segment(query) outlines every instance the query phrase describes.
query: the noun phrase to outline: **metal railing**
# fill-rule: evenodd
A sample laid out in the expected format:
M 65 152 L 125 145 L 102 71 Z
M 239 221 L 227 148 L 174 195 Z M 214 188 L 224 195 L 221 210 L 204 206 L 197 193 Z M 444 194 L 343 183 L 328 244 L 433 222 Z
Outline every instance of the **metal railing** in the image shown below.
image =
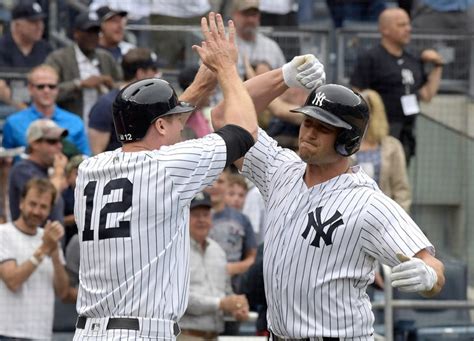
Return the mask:
M 396 299 L 393 298 L 393 287 L 388 283 L 384 288 L 384 301 L 372 303 L 373 309 L 384 309 L 384 337 L 385 341 L 394 341 L 394 310 L 402 308 L 419 309 L 474 309 L 474 301 L 462 300 L 435 300 L 437 299 L 429 300 L 418 300 Z M 384 278 L 390 278 L 391 271 L 390 267 L 383 265 Z M 446 333 L 450 332 L 450 328 L 446 328 Z

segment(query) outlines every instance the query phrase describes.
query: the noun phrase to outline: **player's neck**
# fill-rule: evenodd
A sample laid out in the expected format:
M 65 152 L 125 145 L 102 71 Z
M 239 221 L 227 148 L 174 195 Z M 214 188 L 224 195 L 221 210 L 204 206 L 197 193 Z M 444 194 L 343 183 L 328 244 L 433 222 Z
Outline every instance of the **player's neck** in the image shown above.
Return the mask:
M 160 148 L 160 146 L 152 146 L 143 141 L 139 141 L 135 142 L 122 144 L 122 151 L 125 152 L 137 152 L 144 151 L 155 150 Z
M 332 179 L 342 174 L 350 172 L 350 162 L 349 158 L 345 158 L 335 163 L 325 164 L 321 165 L 307 164 L 306 170 L 304 176 L 304 180 L 308 188 L 312 187 Z

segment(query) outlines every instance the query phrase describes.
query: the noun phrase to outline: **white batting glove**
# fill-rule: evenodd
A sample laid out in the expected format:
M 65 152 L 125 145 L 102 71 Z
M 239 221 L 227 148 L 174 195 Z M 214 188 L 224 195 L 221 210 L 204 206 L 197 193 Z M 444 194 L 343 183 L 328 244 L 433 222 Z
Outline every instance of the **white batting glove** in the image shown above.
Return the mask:
M 282 70 L 285 83 L 288 87 L 292 87 L 303 88 L 309 92 L 318 87 L 326 83 L 326 76 L 323 65 L 313 54 L 309 54 L 305 55 L 294 57 L 291 61 L 283 65 Z
M 437 281 L 437 275 L 434 269 L 420 259 L 415 257 L 411 258 L 401 254 L 397 254 L 397 257 L 402 263 L 392 268 L 391 281 L 392 286 L 397 288 L 401 291 L 406 292 L 415 292 L 428 291 L 432 289 Z

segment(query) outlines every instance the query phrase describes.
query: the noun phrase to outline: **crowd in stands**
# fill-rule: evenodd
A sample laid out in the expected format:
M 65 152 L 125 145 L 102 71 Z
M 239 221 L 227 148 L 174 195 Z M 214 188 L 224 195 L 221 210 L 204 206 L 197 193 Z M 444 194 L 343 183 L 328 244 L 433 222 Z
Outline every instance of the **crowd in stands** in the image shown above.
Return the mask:
M 141 0 L 126 1 L 100 0 L 84 1 L 91 11 L 75 15 L 66 26 L 73 44 L 55 49 L 45 38 L 48 1 L 19 0 L 11 8 L 2 8 L 9 20 L 0 39 L 0 107 L 9 108 L 3 124 L 2 145 L 5 149 L 24 147 L 24 153 L 12 157 L 0 155 L 5 197 L 0 199 L 0 295 L 0 340 L 12 338 L 50 338 L 52 333 L 54 294 L 64 302 L 75 302 L 79 277 L 79 242 L 73 213 L 75 180 L 80 162 L 86 158 L 121 147 L 115 132 L 111 106 L 120 89 L 134 81 L 161 76 L 161 69 L 179 69 L 178 83 L 184 92 L 198 72 L 198 65 L 184 65 L 186 55 L 200 38 L 186 32 L 154 31 L 126 31 L 127 24 L 184 25 L 199 25 L 201 17 L 211 10 L 219 10 L 234 21 L 239 52 L 238 70 L 241 77 L 247 79 L 282 66 L 288 59 L 277 42 L 258 31 L 260 26 L 298 26 L 319 18 L 312 18 L 314 3 L 310 0 L 199 0 L 177 1 Z M 381 36 L 380 43 L 360 55 L 350 78 L 351 88 L 361 92 L 368 103 L 372 114 L 367 134 L 354 161 L 376 180 L 382 190 L 406 210 L 410 212 L 411 198 L 407 169 L 416 149 L 416 118 L 420 111 L 419 100 L 428 102 L 437 94 L 444 65 L 443 57 L 432 48 L 416 54 L 408 52 L 412 28 L 472 30 L 473 20 L 468 17 L 474 6 L 474 0 L 421 0 L 390 2 L 383 0 L 326 0 L 325 4 L 336 29 L 351 21 L 368 21 L 378 25 Z M 181 340 L 216 339 L 220 333 L 239 335 L 239 322 L 248 319 L 249 309 L 259 311 L 258 332 L 265 336 L 265 303 L 261 275 L 265 212 L 262 199 L 256 187 L 230 168 L 204 193 L 195 198 L 191 205 L 191 281 L 189 306 L 182 323 Z M 306 94 L 297 89 L 291 89 L 270 104 L 259 116 L 259 124 L 284 147 L 298 151 L 298 133 L 303 115 L 290 110 L 304 104 Z M 204 96 L 186 124 L 185 138 L 199 138 L 212 131 L 209 116 L 212 97 L 219 96 L 219 88 Z M 2 75 L 10 72 L 25 73 L 23 86 Z M 224 319 L 225 315 L 235 317 L 232 323 Z

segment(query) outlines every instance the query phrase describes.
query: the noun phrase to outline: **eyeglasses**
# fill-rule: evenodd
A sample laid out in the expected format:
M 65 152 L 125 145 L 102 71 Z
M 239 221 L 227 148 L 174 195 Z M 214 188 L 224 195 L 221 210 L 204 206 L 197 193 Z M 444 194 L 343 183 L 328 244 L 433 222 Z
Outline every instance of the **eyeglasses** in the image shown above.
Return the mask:
M 41 142 L 45 142 L 51 145 L 52 145 L 56 144 L 61 143 L 61 139 L 45 138 L 40 139 Z
M 43 90 L 47 87 L 52 90 L 56 89 L 59 86 L 56 84 L 32 84 L 35 88 L 39 90 Z

